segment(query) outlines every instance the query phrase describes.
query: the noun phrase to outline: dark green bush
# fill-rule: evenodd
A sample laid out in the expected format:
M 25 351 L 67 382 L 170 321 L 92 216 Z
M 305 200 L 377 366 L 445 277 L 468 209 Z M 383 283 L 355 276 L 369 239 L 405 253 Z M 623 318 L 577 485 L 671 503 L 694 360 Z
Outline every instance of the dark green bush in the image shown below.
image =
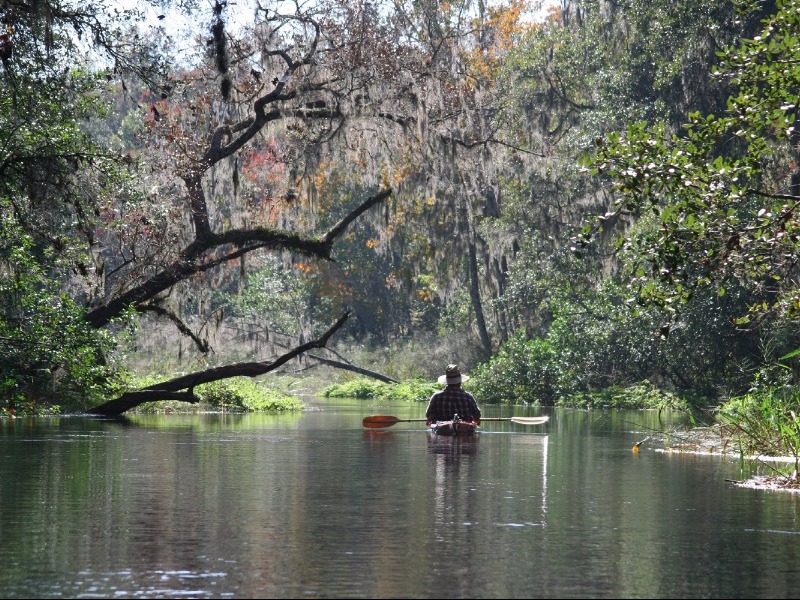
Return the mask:
M 520 331 L 503 346 L 498 353 L 487 363 L 478 367 L 473 371 L 474 377 L 470 384 L 470 389 L 479 401 L 484 403 L 529 404 L 554 405 L 558 397 L 558 371 L 556 354 L 549 341 L 538 338 L 531 340 L 525 339 L 524 332 Z

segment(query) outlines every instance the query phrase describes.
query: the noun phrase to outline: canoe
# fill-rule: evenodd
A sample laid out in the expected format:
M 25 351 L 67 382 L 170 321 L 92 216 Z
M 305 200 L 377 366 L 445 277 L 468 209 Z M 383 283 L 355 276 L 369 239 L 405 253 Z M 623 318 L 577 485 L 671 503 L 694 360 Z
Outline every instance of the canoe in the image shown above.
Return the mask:
M 436 435 L 449 436 L 459 435 L 458 436 L 472 435 L 476 433 L 478 429 L 478 424 L 471 421 L 452 420 L 448 421 L 439 421 L 429 424 L 428 428 L 430 432 Z

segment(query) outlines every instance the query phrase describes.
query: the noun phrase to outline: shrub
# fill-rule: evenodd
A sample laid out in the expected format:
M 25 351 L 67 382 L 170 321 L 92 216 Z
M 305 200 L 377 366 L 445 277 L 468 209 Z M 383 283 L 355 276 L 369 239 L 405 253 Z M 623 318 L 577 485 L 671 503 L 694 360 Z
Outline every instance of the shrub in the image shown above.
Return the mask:
M 303 404 L 300 399 L 269 388 L 249 378 L 233 378 L 199 386 L 197 392 L 201 400 L 211 406 L 232 410 L 259 411 L 272 411 L 295 410 L 302 408 Z
M 395 400 L 413 402 L 427 402 L 434 393 L 441 390 L 442 386 L 435 383 L 413 381 L 386 385 L 381 391 L 381 398 L 389 400 Z
M 223 380 L 198 386 L 195 391 L 205 406 L 225 410 L 254 412 L 300 410 L 305 404 L 298 398 L 268 387 L 247 377 Z M 167 407 L 176 411 L 190 411 L 195 410 L 194 406 L 181 401 L 158 401 L 144 403 L 137 408 L 135 412 L 157 412 Z M 127 389 L 132 390 L 156 384 L 164 380 L 164 377 L 149 375 L 136 378 L 128 383 Z
M 523 332 L 517 332 L 489 362 L 476 368 L 470 387 L 480 402 L 493 403 L 553 405 L 558 397 L 558 372 L 556 360 L 556 354 L 548 341 L 540 338 L 526 340 Z
M 388 384 L 369 379 L 358 378 L 342 383 L 333 384 L 321 392 L 324 397 L 340 397 L 366 399 L 379 397 L 381 393 L 381 388 Z
M 416 401 L 420 402 L 427 401 L 433 393 L 443 388 L 439 385 L 425 382 L 414 381 L 392 384 L 364 378 L 358 378 L 346 382 L 332 385 L 323 390 L 322 395 L 326 397 L 339 397 L 369 399 L 376 398 L 390 400 L 407 401 L 411 402 Z
M 600 391 L 580 394 L 576 394 L 560 398 L 558 402 L 559 406 L 590 408 L 639 409 L 668 409 L 689 410 L 688 403 L 671 392 L 660 389 L 649 381 L 645 381 L 629 386 L 613 386 Z

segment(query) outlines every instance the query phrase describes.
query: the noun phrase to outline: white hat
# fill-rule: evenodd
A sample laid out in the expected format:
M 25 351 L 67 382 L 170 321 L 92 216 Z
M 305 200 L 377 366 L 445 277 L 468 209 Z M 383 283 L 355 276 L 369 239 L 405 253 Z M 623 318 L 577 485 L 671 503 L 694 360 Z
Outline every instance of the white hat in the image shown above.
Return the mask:
M 457 365 L 451 364 L 446 367 L 445 375 L 440 376 L 437 383 L 450 385 L 464 382 L 468 380 L 469 376 L 461 374 Z

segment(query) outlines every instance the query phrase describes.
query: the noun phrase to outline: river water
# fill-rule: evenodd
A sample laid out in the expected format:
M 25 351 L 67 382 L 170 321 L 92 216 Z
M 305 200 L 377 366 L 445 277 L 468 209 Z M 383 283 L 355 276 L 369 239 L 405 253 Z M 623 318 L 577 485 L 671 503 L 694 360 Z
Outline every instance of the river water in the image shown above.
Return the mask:
M 161 598 L 794 598 L 800 589 L 800 494 L 737 488 L 728 481 L 748 475 L 738 460 L 718 456 L 663 453 L 646 441 L 637 454 L 631 446 L 656 430 L 676 426 L 653 412 L 513 410 L 516 416 L 552 415 L 548 425 L 531 427 L 488 421 L 473 440 L 434 439 L 416 421 L 380 430 L 363 430 L 360 419 L 372 413 L 421 418 L 423 404 L 373 405 L 363 402 L 319 403 L 308 410 L 290 415 L 183 415 L 133 416 L 120 422 L 81 417 L 6 420 L 0 423 L 0 598 Z M 486 409 L 484 416 L 509 417 L 512 409 Z

